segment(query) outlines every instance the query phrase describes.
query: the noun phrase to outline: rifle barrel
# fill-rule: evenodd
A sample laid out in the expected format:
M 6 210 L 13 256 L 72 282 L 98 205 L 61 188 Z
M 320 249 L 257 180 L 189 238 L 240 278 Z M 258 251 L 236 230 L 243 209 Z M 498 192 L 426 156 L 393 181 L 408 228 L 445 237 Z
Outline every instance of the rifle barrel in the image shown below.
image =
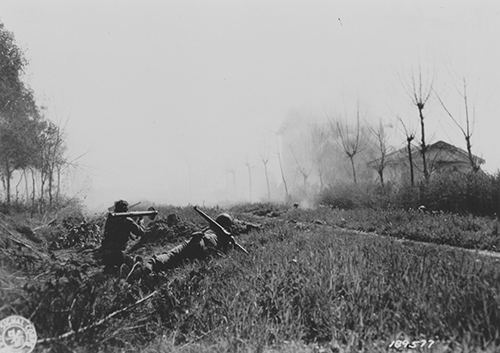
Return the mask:
M 243 252 L 246 254 L 249 254 L 247 250 L 235 241 L 234 237 L 223 227 L 213 219 L 205 213 L 202 211 L 196 206 L 193 206 L 194 210 L 200 214 L 209 224 L 211 227 L 215 228 L 214 231 L 218 230 L 221 233 L 231 238 L 231 240 L 234 245 L 234 247 Z

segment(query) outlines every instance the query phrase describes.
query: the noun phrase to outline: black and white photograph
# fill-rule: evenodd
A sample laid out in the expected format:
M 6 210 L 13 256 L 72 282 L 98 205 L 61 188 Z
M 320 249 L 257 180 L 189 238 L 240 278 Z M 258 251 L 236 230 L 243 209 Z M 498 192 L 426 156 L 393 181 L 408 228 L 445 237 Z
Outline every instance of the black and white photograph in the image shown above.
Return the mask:
M 0 353 L 400 353 L 496 353 L 500 347 L 500 1 L 487 0 L 0 0 Z

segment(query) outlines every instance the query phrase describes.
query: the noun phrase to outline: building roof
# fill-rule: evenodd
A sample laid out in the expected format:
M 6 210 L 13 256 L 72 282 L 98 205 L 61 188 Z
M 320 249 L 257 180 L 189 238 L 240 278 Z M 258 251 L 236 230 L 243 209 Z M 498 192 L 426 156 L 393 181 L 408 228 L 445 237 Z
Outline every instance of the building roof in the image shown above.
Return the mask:
M 433 156 L 432 161 L 435 163 L 446 163 L 469 162 L 468 152 L 460 148 L 443 141 L 438 141 L 438 142 L 428 145 L 426 155 Z M 386 163 L 394 165 L 407 162 L 408 156 L 407 146 L 386 155 Z M 420 153 L 420 149 L 412 145 L 412 155 L 415 159 Z M 474 161 L 479 165 L 484 164 L 485 160 L 473 154 Z M 374 167 L 380 160 L 380 158 L 368 162 L 368 166 Z

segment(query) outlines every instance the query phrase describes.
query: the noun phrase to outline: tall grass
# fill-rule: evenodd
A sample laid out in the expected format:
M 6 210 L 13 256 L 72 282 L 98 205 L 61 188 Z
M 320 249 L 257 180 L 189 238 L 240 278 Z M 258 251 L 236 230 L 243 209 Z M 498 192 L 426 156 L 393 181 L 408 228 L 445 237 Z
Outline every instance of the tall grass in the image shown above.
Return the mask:
M 398 238 L 439 244 L 443 244 L 470 249 L 500 251 L 500 235 L 498 231 L 496 222 L 491 217 L 482 217 L 471 215 L 461 215 L 450 213 L 442 213 L 432 214 L 414 210 L 392 209 L 381 209 L 377 210 L 368 208 L 347 210 L 339 209 L 331 209 L 327 207 L 322 207 L 316 210 L 296 210 L 285 213 L 284 217 L 289 220 L 308 222 L 313 222 L 317 220 L 321 220 L 329 224 L 349 229 L 370 232 L 375 232 L 379 234 Z
M 336 346 L 351 351 L 386 351 L 390 341 L 403 333 L 409 337 L 433 339 L 445 346 L 494 349 L 500 345 L 500 270 L 497 264 L 487 259 L 477 259 L 464 252 L 419 246 L 409 247 L 390 240 L 359 235 L 323 227 L 299 231 L 294 224 L 280 222 L 263 232 L 242 236 L 238 239 L 250 252 L 249 256 L 234 252 L 223 258 L 215 258 L 205 262 L 196 262 L 168 273 L 155 285 L 161 292 L 149 302 L 117 319 L 52 346 L 57 351 L 68 349 L 79 351 L 214 351 L 237 352 L 263 351 L 278 347 L 289 347 L 290 342 Z M 108 313 L 133 302 L 151 290 L 147 281 L 131 284 L 111 276 L 107 276 L 68 262 L 65 266 L 55 265 L 48 276 L 30 282 L 12 306 L 19 314 L 31 317 L 41 337 L 53 336 L 69 329 L 69 321 L 74 329 L 96 321 Z
M 326 342 L 335 341 L 356 349 L 367 349 L 377 342 L 388 341 L 399 332 L 404 332 L 412 337 L 425 337 L 445 341 L 467 338 L 471 344 L 479 346 L 496 339 L 498 343 L 500 325 L 499 270 L 486 260 L 478 261 L 463 253 L 418 247 L 409 248 L 390 241 L 323 231 L 311 237 L 290 227 L 279 227 L 267 234 L 253 235 L 244 241 L 252 253 L 251 257 L 238 256 L 212 262 L 207 266 L 191 272 L 181 286 L 169 289 L 167 303 L 174 303 L 182 297 L 183 309 L 179 310 L 177 305 L 168 308 L 167 312 L 175 311 L 178 315 L 169 316 L 167 327 L 177 332 L 179 341 L 184 342 L 209 333 L 207 341 L 223 337 L 247 344 L 267 346 L 285 341 Z
M 373 184 L 339 184 L 333 185 L 321 192 L 318 198 L 318 203 L 341 209 L 369 208 L 380 209 L 406 209 L 411 208 L 415 209 L 422 205 L 426 206 L 430 210 L 450 212 L 461 214 L 471 214 L 483 216 L 492 216 L 499 212 L 500 198 L 500 174 L 492 175 L 480 171 L 476 173 L 450 172 L 433 174 L 428 182 L 421 181 L 417 186 L 413 186 L 387 183 L 384 187 Z

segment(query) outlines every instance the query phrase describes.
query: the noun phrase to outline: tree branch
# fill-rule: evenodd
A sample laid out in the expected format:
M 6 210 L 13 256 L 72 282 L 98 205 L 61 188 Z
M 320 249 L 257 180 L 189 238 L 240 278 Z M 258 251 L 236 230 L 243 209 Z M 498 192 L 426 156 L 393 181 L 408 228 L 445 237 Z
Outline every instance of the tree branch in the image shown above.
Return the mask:
M 131 309 L 140 304 L 150 299 L 160 292 L 156 290 L 145 297 L 126 307 L 115 311 L 111 313 L 105 317 L 93 323 L 75 330 L 71 330 L 60 335 L 52 337 L 40 339 L 36 342 L 39 344 L 44 344 L 53 342 L 68 338 L 83 332 L 101 325 L 107 321 L 120 314 Z

